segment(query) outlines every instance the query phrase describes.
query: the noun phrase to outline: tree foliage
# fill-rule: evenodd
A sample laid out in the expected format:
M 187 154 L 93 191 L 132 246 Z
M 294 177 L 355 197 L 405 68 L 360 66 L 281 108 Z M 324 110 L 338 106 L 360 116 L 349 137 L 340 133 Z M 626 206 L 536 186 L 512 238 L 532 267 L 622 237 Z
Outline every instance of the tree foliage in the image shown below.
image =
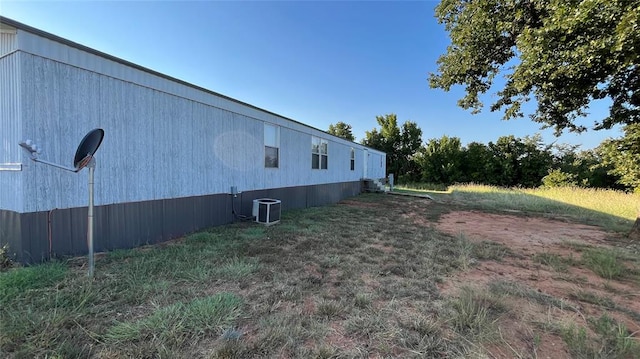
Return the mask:
M 418 152 L 415 159 L 421 171 L 421 178 L 423 182 L 450 184 L 460 181 L 462 177 L 462 172 L 463 150 L 460 139 L 456 137 L 443 136 L 439 139 L 430 139 Z
M 387 173 L 393 173 L 397 177 L 412 172 L 414 169 L 411 158 L 422 144 L 422 131 L 415 122 L 407 121 L 399 128 L 397 121 L 397 116 L 394 114 L 389 114 L 382 116 L 376 116 L 376 120 L 381 129 L 374 128 L 370 131 L 365 131 L 365 138 L 360 142 L 367 146 L 386 152 L 387 156 Z
M 483 107 L 479 97 L 490 89 L 499 73 L 506 77 L 504 87 L 497 92 L 497 99 L 490 107 L 492 111 L 504 111 L 504 118 L 508 119 L 525 116 L 521 105 L 533 98 L 537 104 L 536 112 L 529 114 L 531 119 L 555 130 L 557 134 L 566 129 L 579 132 L 585 129 L 575 121 L 586 115 L 591 101 L 608 98 L 612 103 L 607 117 L 595 121 L 594 129 L 610 128 L 614 125 L 640 123 L 640 0 L 442 0 L 436 9 L 436 17 L 449 34 L 452 43 L 438 61 L 438 73 L 430 74 L 430 86 L 448 91 L 453 85 L 465 85 L 466 95 L 458 101 L 461 107 L 477 112 Z
M 571 173 L 564 172 L 559 169 L 554 169 L 549 171 L 549 174 L 542 178 L 542 186 L 547 188 L 560 187 L 572 187 L 578 185 L 575 174 Z
M 343 138 L 350 141 L 355 141 L 355 137 L 352 132 L 352 125 L 340 121 L 335 124 L 330 124 L 328 129 L 328 133 L 335 136 Z
M 607 164 L 603 164 L 601 150 L 578 151 L 578 146 L 560 145 L 544 145 L 540 135 L 528 136 L 521 138 L 512 135 L 500 137 L 487 145 L 473 141 L 466 146 L 462 146 L 459 138 L 444 136 L 438 139 L 429 139 L 410 159 L 415 170 L 407 175 L 397 178 L 402 183 L 419 181 L 428 183 L 448 185 L 456 183 L 474 183 L 508 187 L 525 187 L 573 185 L 585 187 L 627 189 L 615 183 L 620 177 L 609 173 L 614 167 Z
M 619 177 L 618 183 L 640 192 L 640 124 L 625 125 L 624 132 L 624 136 L 618 139 L 611 139 L 603 142 L 599 148 L 602 155 L 603 165 L 610 165 L 609 173 Z
M 559 179 L 558 172 L 568 175 L 577 185 L 585 187 L 602 188 L 609 188 L 623 190 L 626 188 L 622 185 L 617 183 L 619 178 L 613 174 L 609 174 L 613 168 L 611 165 L 603 162 L 601 148 L 582 151 L 578 151 L 578 145 L 572 145 L 560 144 L 554 146 L 554 152 L 553 167 L 549 172 L 557 172 L 547 181 L 553 181 Z

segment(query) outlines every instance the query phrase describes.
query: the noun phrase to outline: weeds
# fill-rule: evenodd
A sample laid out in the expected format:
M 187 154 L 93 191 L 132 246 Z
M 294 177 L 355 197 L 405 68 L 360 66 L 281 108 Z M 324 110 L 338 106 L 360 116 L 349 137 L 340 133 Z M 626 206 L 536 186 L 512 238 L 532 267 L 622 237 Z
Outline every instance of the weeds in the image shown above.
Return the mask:
M 223 327 L 229 327 L 240 315 L 241 299 L 230 293 L 221 293 L 208 297 L 200 298 L 187 302 L 180 302 L 156 309 L 149 315 L 139 320 L 118 322 L 107 330 L 104 339 L 109 345 L 143 341 L 174 347 L 179 347 L 187 341 L 194 341 L 210 332 L 219 334 Z
M 53 285 L 63 280 L 68 272 L 68 268 L 64 262 L 52 262 L 47 264 L 22 268 L 16 268 L 0 274 L 0 306 L 13 301 L 18 297 L 24 298 L 30 295 L 37 296 L 51 290 Z
M 5 270 L 11 267 L 13 263 L 9 253 L 9 245 L 7 244 L 3 244 L 5 245 L 0 246 L 0 271 Z
M 499 295 L 509 295 L 530 300 L 544 306 L 550 306 L 562 309 L 566 309 L 576 312 L 578 311 L 574 306 L 567 302 L 544 293 L 524 286 L 515 282 L 507 281 L 493 281 L 489 283 L 489 288 L 490 292 Z
M 499 298 L 486 291 L 480 289 L 468 287 L 463 287 L 457 299 L 452 300 L 451 305 L 454 310 L 454 314 L 452 318 L 453 328 L 459 333 L 463 335 L 485 340 L 495 332 L 494 323 L 500 313 L 504 312 L 505 308 Z
M 457 266 L 462 270 L 468 270 L 476 264 L 478 260 L 488 260 L 501 261 L 506 256 L 511 254 L 510 249 L 504 245 L 500 243 L 489 241 L 474 242 L 468 239 L 466 235 L 461 233 L 457 236 L 458 250 Z
M 600 296 L 592 292 L 582 290 L 578 290 L 577 292 L 571 293 L 570 298 L 577 300 L 582 302 L 589 303 L 613 310 L 616 306 L 612 299 L 607 297 Z
M 324 319 L 331 319 L 338 316 L 343 312 L 344 306 L 339 302 L 332 300 L 321 300 L 317 305 L 316 314 L 320 317 Z
M 503 244 L 495 242 L 489 241 L 482 241 L 474 244 L 473 251 L 473 256 L 480 260 L 489 260 L 500 261 L 506 256 L 512 255 L 511 251 L 508 247 Z
M 362 293 L 358 293 L 354 298 L 354 305 L 355 307 L 360 309 L 364 309 L 368 308 L 371 304 L 371 296 L 367 294 Z
M 577 261 L 572 258 L 573 257 L 567 258 L 563 257 L 557 254 L 553 253 L 544 252 L 544 253 L 535 253 L 532 259 L 534 262 L 549 266 L 558 272 L 566 272 L 569 267 L 577 264 Z
M 617 322 L 606 315 L 602 315 L 600 318 L 589 320 L 589 327 L 595 332 L 595 336 L 589 336 L 585 327 L 578 327 L 573 324 L 562 329 L 562 338 L 567 345 L 572 356 L 579 358 L 636 358 L 640 350 L 640 346 L 637 341 L 632 337 L 623 324 Z
M 625 272 L 625 267 L 618 258 L 618 252 L 612 249 L 597 248 L 595 249 L 588 250 L 582 254 L 582 260 L 586 266 L 601 277 L 607 279 L 616 279 L 622 277 Z

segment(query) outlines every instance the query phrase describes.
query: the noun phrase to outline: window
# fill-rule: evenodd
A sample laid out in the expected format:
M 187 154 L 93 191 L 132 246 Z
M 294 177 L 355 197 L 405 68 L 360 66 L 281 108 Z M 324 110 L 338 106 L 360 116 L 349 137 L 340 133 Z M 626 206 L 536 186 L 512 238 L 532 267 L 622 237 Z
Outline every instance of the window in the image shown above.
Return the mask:
M 354 171 L 355 167 L 355 152 L 354 148 L 351 148 L 350 153 L 350 170 L 353 171 Z
M 264 126 L 264 135 L 265 157 L 265 168 L 279 168 L 279 127 L 277 126 L 265 123 Z
M 312 169 L 328 169 L 328 142 L 327 140 L 315 137 L 312 137 Z

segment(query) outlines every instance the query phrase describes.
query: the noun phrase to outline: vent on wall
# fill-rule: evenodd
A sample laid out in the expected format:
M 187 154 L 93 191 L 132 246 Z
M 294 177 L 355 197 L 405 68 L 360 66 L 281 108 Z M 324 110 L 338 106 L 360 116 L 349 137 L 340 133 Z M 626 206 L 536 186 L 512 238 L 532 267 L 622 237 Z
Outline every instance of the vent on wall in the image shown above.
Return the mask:
M 263 198 L 253 200 L 253 207 L 252 214 L 255 218 L 255 222 L 264 224 L 269 226 L 277 223 L 280 221 L 281 209 L 281 201 L 276 199 Z

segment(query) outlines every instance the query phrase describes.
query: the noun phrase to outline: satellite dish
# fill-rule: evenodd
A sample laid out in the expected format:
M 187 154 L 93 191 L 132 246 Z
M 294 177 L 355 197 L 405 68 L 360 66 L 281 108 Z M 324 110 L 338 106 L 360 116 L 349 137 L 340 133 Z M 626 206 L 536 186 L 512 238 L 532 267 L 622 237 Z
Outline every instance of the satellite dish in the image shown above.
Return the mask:
M 93 156 L 99 147 L 103 139 L 104 135 L 104 129 L 97 128 L 87 133 L 78 146 L 73 162 L 76 172 L 79 171 L 87 165 L 91 160 Z
M 94 258 L 93 239 L 94 233 L 93 229 L 94 221 L 94 197 L 93 193 L 94 179 L 94 172 L 96 164 L 93 156 L 99 147 L 104 137 L 104 129 L 97 128 L 87 133 L 78 146 L 74 159 L 74 168 L 69 167 L 40 159 L 38 156 L 41 152 L 41 148 L 35 144 L 30 140 L 21 141 L 18 144 L 29 153 L 32 160 L 38 162 L 65 170 L 74 172 L 78 172 L 88 165 L 89 175 L 88 183 L 89 191 L 88 220 L 87 237 L 87 241 L 89 256 L 89 277 L 93 277 L 94 267 Z

